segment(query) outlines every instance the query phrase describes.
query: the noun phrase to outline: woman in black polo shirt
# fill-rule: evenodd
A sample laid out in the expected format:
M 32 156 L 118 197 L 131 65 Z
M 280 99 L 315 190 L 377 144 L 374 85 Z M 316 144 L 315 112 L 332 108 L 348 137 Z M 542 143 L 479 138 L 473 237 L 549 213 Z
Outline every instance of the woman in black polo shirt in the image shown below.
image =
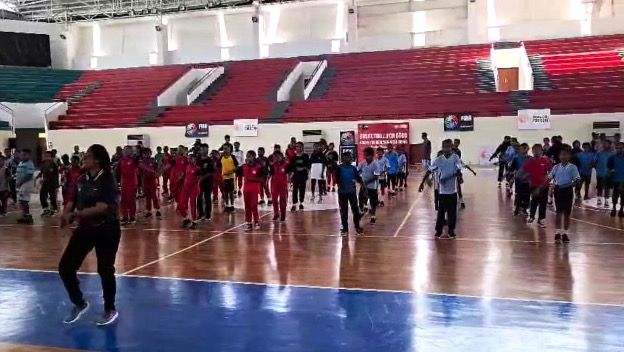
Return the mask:
M 71 324 L 78 320 L 89 308 L 89 304 L 83 297 L 77 277 L 77 272 L 88 253 L 95 247 L 97 259 L 97 268 L 102 284 L 105 311 L 102 317 L 96 321 L 96 325 L 107 325 L 115 321 L 118 316 L 115 306 L 116 285 L 114 264 L 120 240 L 121 230 L 117 215 L 118 211 L 117 192 L 116 182 L 111 170 L 111 161 L 108 153 L 102 145 L 94 144 L 87 150 L 83 163 L 85 173 L 79 179 L 74 199 L 65 206 L 61 222 L 61 228 L 76 221 L 77 226 L 66 248 L 59 265 L 59 272 L 74 307 L 68 316 L 64 319 L 64 323 Z

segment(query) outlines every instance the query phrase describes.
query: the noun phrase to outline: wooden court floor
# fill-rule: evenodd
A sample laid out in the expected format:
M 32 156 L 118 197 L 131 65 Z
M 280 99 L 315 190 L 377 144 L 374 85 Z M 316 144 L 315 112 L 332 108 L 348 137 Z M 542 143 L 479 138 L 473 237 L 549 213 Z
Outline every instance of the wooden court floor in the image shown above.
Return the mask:
M 337 210 L 288 213 L 287 223 L 273 223 L 268 208 L 261 214 L 262 229 L 249 232 L 242 227 L 243 213 L 239 210 L 234 215 L 214 214 L 213 221 L 194 231 L 180 229 L 179 220 L 171 206 L 164 209 L 164 219 L 144 221 L 124 229 L 116 266 L 119 276 L 190 279 L 327 288 L 342 288 L 416 292 L 470 297 L 563 302 L 619 306 L 624 304 L 624 221 L 594 210 L 576 207 L 573 214 L 571 244 L 557 246 L 553 240 L 554 213 L 548 213 L 548 229 L 528 225 L 511 211 L 512 203 L 496 185 L 494 170 L 482 170 L 477 177 L 467 176 L 464 188 L 467 209 L 460 211 L 456 240 L 435 240 L 433 236 L 435 217 L 430 188 L 421 193 L 417 191 L 418 178 L 412 177 L 409 189 L 386 201 L 386 206 L 378 210 L 377 225 L 369 225 L 367 216 L 363 221 L 365 232 L 362 236 L 340 236 Z M 15 225 L 16 213 L 0 220 L 0 270 L 54 271 L 71 231 L 59 229 L 55 219 L 41 219 L 37 216 L 34 226 Z M 96 272 L 95 259 L 92 253 L 81 269 L 85 273 Z M 0 344 L 0 351 L 21 351 L 19 345 Z

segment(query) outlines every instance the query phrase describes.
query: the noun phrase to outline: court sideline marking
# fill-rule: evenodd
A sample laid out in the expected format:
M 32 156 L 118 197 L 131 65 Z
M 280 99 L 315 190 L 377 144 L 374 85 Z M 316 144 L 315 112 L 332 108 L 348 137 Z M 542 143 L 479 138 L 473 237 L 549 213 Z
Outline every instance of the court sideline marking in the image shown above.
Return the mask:
M 273 283 L 241 281 L 231 280 L 233 281 L 210 279 L 186 278 L 157 276 L 130 274 L 117 274 L 116 277 L 121 277 L 156 280 L 215 283 L 220 284 L 231 284 L 261 286 L 281 288 L 286 287 L 310 289 L 346 291 L 365 292 L 397 293 L 404 294 L 421 294 L 434 296 L 467 298 L 489 300 L 504 300 L 520 302 L 532 302 L 597 306 L 624 308 L 624 303 L 620 304 L 614 303 L 579 302 L 549 299 L 536 299 L 472 295 L 466 294 L 445 293 L 408 290 L 346 287 L 337 287 L 314 285 Z M 48 270 L 26 269 L 0 268 L 0 271 L 6 271 L 27 272 L 51 274 L 59 275 L 57 271 Z M 79 272 L 79 274 L 93 276 L 98 275 L 98 272 Z
M 225 230 L 205 239 L 195 243 L 189 246 L 175 252 L 160 257 L 152 261 L 134 268 L 122 273 L 121 275 L 127 275 L 167 259 L 176 255 L 187 251 L 211 240 L 221 236 L 229 232 L 246 225 L 246 223 L 241 223 L 241 224 Z M 267 216 L 273 214 L 270 212 L 262 215 L 258 218 L 260 219 Z
M 402 221 L 392 237 L 397 237 L 398 235 L 405 225 L 408 219 L 410 218 L 413 211 L 417 203 L 420 199 L 422 196 L 422 192 L 419 192 L 416 196 L 409 209 L 405 215 Z

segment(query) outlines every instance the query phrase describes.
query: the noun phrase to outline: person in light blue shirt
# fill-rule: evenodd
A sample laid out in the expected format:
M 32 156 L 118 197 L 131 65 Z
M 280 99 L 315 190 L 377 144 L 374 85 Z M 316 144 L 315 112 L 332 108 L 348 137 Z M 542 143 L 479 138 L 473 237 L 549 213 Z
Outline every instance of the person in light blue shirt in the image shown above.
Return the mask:
M 587 142 L 582 144 L 582 151 L 576 154 L 576 164 L 579 170 L 579 173 L 581 177 L 581 182 L 577 185 L 576 190 L 576 195 L 577 199 L 581 199 L 581 190 L 584 185 L 584 199 L 587 200 L 589 199 L 589 189 L 591 182 L 592 173 L 596 154 L 592 151 L 591 144 Z
M 604 207 L 609 209 L 609 197 L 612 184 L 607 164 L 610 157 L 616 153 L 612 149 L 612 144 L 610 140 L 605 139 L 601 144 L 602 146 L 602 150 L 596 154 L 595 165 L 597 182 L 596 186 L 597 190 L 597 205 L 602 206 L 604 201 Z
M 570 241 L 568 236 L 570 220 L 574 197 L 574 188 L 576 183 L 580 181 L 580 175 L 576 166 L 570 162 L 572 155 L 570 146 L 564 144 L 560 152 L 559 157 L 560 163 L 554 166 L 549 174 L 549 178 L 554 185 L 554 196 L 556 211 L 556 224 L 555 243 L 567 243 Z
M 438 211 L 435 232 L 435 238 L 441 238 L 446 216 L 447 217 L 448 235 L 451 239 L 456 237 L 455 231 L 458 200 L 457 193 L 457 180 L 461 174 L 462 164 L 460 159 L 452 150 L 453 145 L 452 140 L 448 139 L 443 141 L 442 146 L 442 155 L 433 160 L 431 166 L 425 175 L 425 180 L 432 172 L 437 172 L 439 177 L 439 192 Z M 420 192 L 423 188 L 421 183 Z
M 624 217 L 624 143 L 620 142 L 616 144 L 616 154 L 610 157 L 608 161 L 608 167 L 613 185 L 613 193 L 612 197 L 613 207 L 611 213 L 611 217 L 615 217 L 618 200 L 621 202 L 620 206 L 619 217 Z
M 399 154 L 394 150 L 394 146 L 392 144 L 388 144 L 386 154 L 385 152 L 385 157 L 388 161 L 388 170 L 387 170 L 389 185 L 389 193 L 392 197 L 396 194 L 397 184 L 397 176 L 399 169 Z
M 365 160 L 359 164 L 358 168 L 363 182 L 362 192 L 363 196 L 359 197 L 359 201 L 360 209 L 364 209 L 367 201 L 369 202 L 370 206 L 369 213 L 371 217 L 370 221 L 371 225 L 376 223 L 376 209 L 378 206 L 379 201 L 378 197 L 379 177 L 383 169 L 384 165 L 378 161 L 374 160 L 375 150 L 369 147 L 364 150 Z
M 408 164 L 407 156 L 402 145 L 398 149 L 398 171 L 397 175 L 398 181 L 398 190 L 403 192 L 403 188 L 407 188 Z
M 378 207 L 384 207 L 384 198 L 386 193 L 385 191 L 387 187 L 388 183 L 388 172 L 389 164 L 388 160 L 385 156 L 385 152 L 383 148 L 379 147 L 376 150 L 378 167 L 380 171 L 379 180 L 379 187 L 381 195 L 381 200 L 380 198 Z
M 513 158 L 508 170 L 509 172 L 513 174 L 516 195 L 515 200 L 515 206 L 514 215 L 518 215 L 522 213 L 523 215 L 528 216 L 528 212 L 530 200 L 530 190 L 529 181 L 526 173 L 520 171 L 524 163 L 530 158 L 528 155 L 529 145 L 526 143 L 522 143 L 519 147 L 518 154 Z

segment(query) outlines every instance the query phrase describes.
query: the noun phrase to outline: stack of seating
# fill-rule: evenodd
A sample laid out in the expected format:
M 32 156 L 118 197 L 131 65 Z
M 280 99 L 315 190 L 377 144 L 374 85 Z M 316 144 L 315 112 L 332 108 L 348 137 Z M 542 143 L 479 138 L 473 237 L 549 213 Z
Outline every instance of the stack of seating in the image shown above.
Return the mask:
M 481 115 L 494 116 L 510 113 L 511 107 L 508 102 L 508 94 L 487 92 L 480 86 L 477 60 L 489 57 L 489 45 L 468 46 L 338 55 L 328 57 L 328 66 L 336 70 L 336 75 L 322 99 L 293 102 L 284 117 L 284 122 L 296 122 L 369 119 L 376 118 L 426 118 L 439 117 L 446 113 L 472 112 Z
M 63 100 L 97 81 L 101 85 L 92 92 L 70 106 L 66 115 L 59 117 L 58 121 L 51 123 L 51 128 L 60 129 L 128 127 L 136 126 L 146 114 L 150 112 L 156 105 L 157 96 L 183 75 L 191 67 L 187 66 L 165 66 L 161 67 L 147 67 L 92 71 L 85 72 L 78 81 L 68 85 L 59 93 L 58 98 Z
M 548 78 L 552 86 L 552 90 L 537 90 L 529 93 L 530 107 L 537 108 L 550 108 L 553 113 L 561 114 L 576 113 L 609 112 L 624 111 L 624 61 L 619 50 L 624 49 L 624 34 L 623 35 L 606 36 L 525 42 L 525 46 L 529 55 L 540 58 L 540 68 Z
M 55 70 L 35 68 L 2 68 L 0 71 L 0 102 L 34 103 L 45 102 L 51 102 L 64 85 L 68 84 L 78 79 L 82 73 L 81 71 L 64 70 Z
M 297 65 L 298 59 L 287 58 L 285 59 L 273 59 L 233 62 L 227 65 L 224 73 L 225 77 L 218 90 L 206 99 L 189 106 L 178 106 L 168 108 L 153 124 L 159 126 L 182 125 L 191 122 L 208 122 L 212 124 L 231 124 L 234 119 L 242 119 L 249 118 L 263 120 L 269 118 L 272 110 L 276 105 L 276 93 L 288 73 Z

